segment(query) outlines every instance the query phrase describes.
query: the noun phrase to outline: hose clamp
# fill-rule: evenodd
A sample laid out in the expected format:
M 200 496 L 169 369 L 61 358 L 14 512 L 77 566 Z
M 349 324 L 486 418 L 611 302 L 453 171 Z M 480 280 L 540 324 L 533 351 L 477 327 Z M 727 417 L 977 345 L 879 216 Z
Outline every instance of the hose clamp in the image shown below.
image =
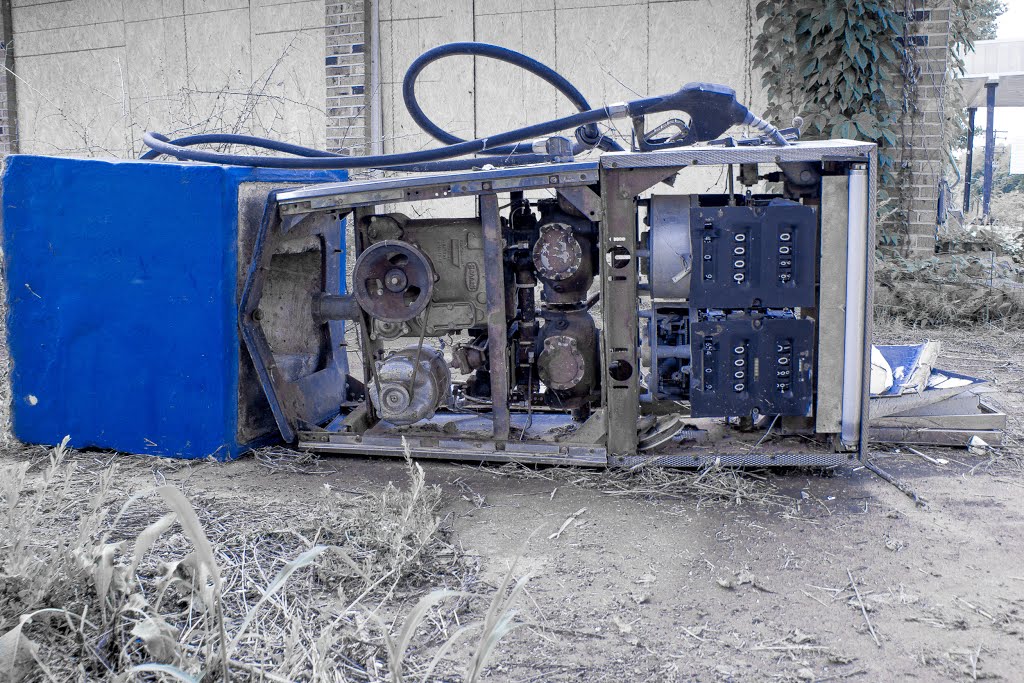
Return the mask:
M 574 159 L 572 142 L 567 138 L 563 136 L 552 136 L 547 138 L 539 138 L 532 141 L 531 145 L 533 152 L 551 157 L 552 161 L 560 162 L 571 161 Z

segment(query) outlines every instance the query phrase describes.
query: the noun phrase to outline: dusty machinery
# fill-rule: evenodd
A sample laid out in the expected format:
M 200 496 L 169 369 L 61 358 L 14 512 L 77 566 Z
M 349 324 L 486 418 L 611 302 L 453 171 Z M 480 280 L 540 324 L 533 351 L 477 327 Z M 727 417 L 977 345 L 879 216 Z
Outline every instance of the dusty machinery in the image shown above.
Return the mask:
M 316 451 L 461 459 L 630 466 L 648 460 L 667 465 L 833 465 L 858 456 L 866 441 L 870 282 L 875 164 L 875 145 L 850 141 L 802 142 L 749 114 L 726 87 L 692 84 L 674 95 L 614 105 L 475 143 L 440 137 L 455 155 L 500 149 L 499 155 L 457 166 L 422 153 L 373 158 L 361 164 L 415 170 L 418 174 L 275 191 L 268 198 L 240 305 L 243 336 L 282 438 Z M 387 205 L 474 197 L 474 216 L 415 220 Z M 709 165 L 727 170 L 728 193 L 678 194 L 670 187 L 681 174 Z M 635 149 L 621 151 L 593 136 L 595 121 L 625 115 L 633 121 Z M 275 258 L 307 253 L 305 286 L 275 284 Z M 305 342 L 296 345 L 275 309 L 288 303 L 307 317 Z M 158 137 L 149 140 L 158 152 L 214 162 L 219 156 Z M 645 116 L 668 109 L 688 114 L 646 131 Z M 358 164 L 293 148 L 294 162 Z M 742 140 L 722 136 L 729 127 L 745 122 L 765 135 Z M 607 148 L 597 160 L 572 160 L 581 145 Z M 344 218 L 352 237 L 347 252 L 337 225 Z M 575 144 L 552 131 L 578 126 Z M 754 193 L 764 179 L 775 183 L 774 194 Z

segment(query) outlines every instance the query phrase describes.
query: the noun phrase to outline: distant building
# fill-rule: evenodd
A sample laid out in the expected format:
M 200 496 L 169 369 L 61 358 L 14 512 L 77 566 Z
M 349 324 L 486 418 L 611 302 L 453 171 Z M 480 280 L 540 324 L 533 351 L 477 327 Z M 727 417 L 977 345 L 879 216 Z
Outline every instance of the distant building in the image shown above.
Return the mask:
M 963 210 L 987 218 L 989 214 L 994 158 L 998 132 L 995 128 L 994 111 L 996 107 L 1024 107 L 1024 40 L 1003 39 L 976 42 L 974 51 L 965 59 L 965 72 L 961 78 L 963 102 L 969 113 L 968 124 L 967 181 L 964 194 Z M 1010 140 L 1010 174 L 1024 173 L 1024 140 Z M 982 173 L 982 200 L 979 207 L 972 205 L 971 197 L 979 188 L 971 188 L 971 178 L 980 169 Z M 976 126 L 985 125 L 985 156 L 980 158 L 974 154 Z

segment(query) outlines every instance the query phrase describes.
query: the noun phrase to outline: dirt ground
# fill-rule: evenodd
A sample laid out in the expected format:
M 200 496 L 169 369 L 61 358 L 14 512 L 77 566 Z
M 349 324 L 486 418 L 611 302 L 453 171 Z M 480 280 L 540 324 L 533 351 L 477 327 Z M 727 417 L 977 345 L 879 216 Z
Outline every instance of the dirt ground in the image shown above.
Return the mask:
M 878 342 L 920 341 L 924 336 L 943 341 L 942 367 L 991 378 L 999 390 L 989 402 L 1011 415 L 1010 439 L 1018 445 L 993 458 L 971 456 L 963 449 L 920 449 L 937 462 L 880 445 L 874 448 L 876 463 L 908 483 L 928 504 L 922 507 L 868 470 L 850 467 L 831 472 L 792 470 L 770 472 L 758 485 L 776 495 L 737 502 L 683 495 L 662 495 L 650 485 L 614 486 L 609 474 L 554 469 L 526 470 L 423 461 L 429 482 L 440 485 L 457 543 L 480 564 L 481 578 L 495 586 L 522 549 L 518 573 L 533 572 L 519 615 L 525 623 L 498 646 L 487 681 L 784 681 L 1023 680 L 1024 662 L 1024 453 L 1024 356 L 1021 333 L 984 330 L 914 331 L 888 328 L 875 332 Z M 369 489 L 405 479 L 405 463 L 381 459 L 325 458 L 309 466 L 267 468 L 248 456 L 234 463 L 173 467 L 157 462 L 136 463 L 122 471 L 126 488 L 168 481 L 182 483 L 190 495 L 244 508 L 248 501 L 278 500 L 285 507 L 301 506 L 329 484 L 336 489 Z

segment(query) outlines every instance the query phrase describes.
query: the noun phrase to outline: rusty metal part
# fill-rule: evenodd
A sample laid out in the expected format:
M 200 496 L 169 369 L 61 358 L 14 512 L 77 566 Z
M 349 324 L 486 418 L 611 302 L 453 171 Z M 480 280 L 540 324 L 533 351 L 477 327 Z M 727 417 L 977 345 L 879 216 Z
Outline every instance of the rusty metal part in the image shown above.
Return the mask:
M 318 323 L 339 320 L 358 320 L 360 316 L 360 307 L 354 297 L 350 295 L 335 295 L 320 293 L 313 296 L 311 311 L 314 320 Z
M 586 368 L 586 361 L 579 349 L 576 338 L 564 335 L 553 335 L 544 340 L 543 348 L 538 361 L 539 374 L 542 382 L 551 389 L 558 390 L 568 390 L 577 386 L 583 378 Z
M 506 298 L 504 272 L 502 235 L 497 196 L 493 194 L 480 195 L 479 206 L 483 232 L 485 267 L 485 285 L 487 304 L 488 351 L 494 440 L 507 441 L 510 430 L 511 418 L 508 407 L 509 379 L 507 341 L 507 325 L 505 305 Z
M 427 336 L 438 336 L 446 333 L 485 327 L 486 323 L 486 298 L 483 279 L 483 249 L 482 226 L 478 218 L 411 219 L 402 213 L 374 215 L 357 229 L 369 243 L 400 240 L 417 248 L 426 256 L 434 272 L 434 285 L 428 306 L 429 316 L 411 319 L 402 335 L 418 337 L 422 332 Z M 424 331 L 421 327 L 425 319 L 428 323 Z
M 669 442 L 684 429 L 686 423 L 684 417 L 677 415 L 661 416 L 655 424 L 646 431 L 639 434 L 638 452 L 645 453 L 651 451 Z
M 533 249 L 532 256 L 533 262 L 540 277 L 550 280 L 559 281 L 569 278 L 576 274 L 581 266 L 583 255 L 581 246 L 574 236 L 571 226 L 564 223 L 549 223 L 542 226 L 540 230 L 540 236 Z
M 453 368 L 458 368 L 462 374 L 469 374 L 479 368 L 484 367 L 487 362 L 487 342 L 486 337 L 475 339 L 469 343 L 459 344 L 455 345 L 452 350 L 452 359 L 449 365 Z
M 409 324 L 406 322 L 393 323 L 376 319 L 372 321 L 372 327 L 370 335 L 374 339 L 395 339 L 409 334 L 410 330 Z
M 450 374 L 444 359 L 443 353 L 429 346 L 407 348 L 390 355 L 383 361 L 377 364 L 375 370 L 376 382 L 369 383 L 367 390 L 374 407 L 381 418 L 397 425 L 408 425 L 433 416 L 436 410 L 447 402 L 450 392 Z
M 545 324 L 541 329 L 536 345 L 538 375 L 547 388 L 544 401 L 553 408 L 566 409 L 578 409 L 590 404 L 599 381 L 597 332 L 594 320 L 585 309 L 570 310 L 546 310 L 543 315 Z
M 595 222 L 601 221 L 603 216 L 600 195 L 591 188 L 582 186 L 564 187 L 558 191 L 559 207 L 566 213 L 583 217 Z
M 544 215 L 538 227 L 538 237 L 531 251 L 531 260 L 538 278 L 544 285 L 543 301 L 552 305 L 574 305 L 585 300 L 597 269 L 593 237 L 596 232 L 594 224 L 587 219 L 565 213 L 559 207 L 558 200 L 543 200 L 539 206 Z
M 675 173 L 679 169 L 663 168 L 621 171 L 613 167 L 602 167 L 603 221 L 601 225 L 599 248 L 602 254 L 601 300 L 602 304 L 602 405 L 606 409 L 609 461 L 617 463 L 616 459 L 637 454 L 638 436 L 636 427 L 639 416 L 639 355 L 636 341 L 639 336 L 639 317 L 623 313 L 637 308 L 637 213 L 634 198 L 640 193 Z M 605 274 L 608 269 L 618 274 L 610 277 Z
M 378 242 L 367 248 L 356 261 L 352 276 L 354 293 L 360 307 L 373 318 L 392 323 L 404 322 L 413 319 L 425 309 L 430 302 L 434 285 L 434 272 L 430 261 L 421 251 L 411 244 L 398 240 Z

